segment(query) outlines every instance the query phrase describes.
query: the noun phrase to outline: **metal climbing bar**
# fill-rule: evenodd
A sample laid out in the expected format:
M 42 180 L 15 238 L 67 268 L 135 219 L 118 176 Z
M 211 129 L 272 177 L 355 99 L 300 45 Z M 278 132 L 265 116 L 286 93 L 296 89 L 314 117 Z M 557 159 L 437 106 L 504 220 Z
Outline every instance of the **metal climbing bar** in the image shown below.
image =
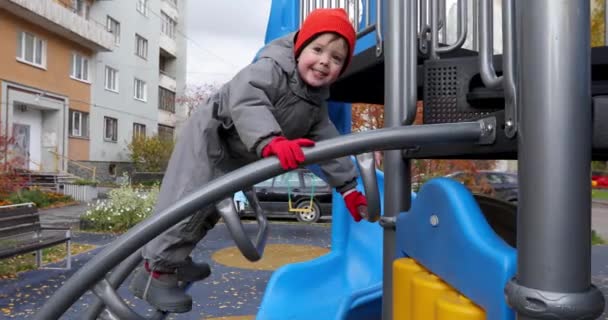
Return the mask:
M 506 293 L 508 302 L 520 320 L 550 319 L 594 319 L 602 314 L 604 303 L 604 296 L 591 282 L 591 229 L 590 172 L 592 131 L 590 53 L 590 2 L 586 0 L 536 0 L 516 2 L 518 29 L 518 85 L 521 103 L 518 148 L 518 170 L 520 183 L 517 236 L 518 262 L 517 276 L 507 286 Z
M 94 287 L 98 282 L 103 281 L 106 274 L 130 255 L 165 230 L 187 217 L 200 208 L 223 199 L 227 195 L 236 192 L 254 184 L 285 172 L 280 166 L 277 158 L 267 158 L 255 162 L 227 174 L 211 182 L 159 213 L 154 215 L 140 223 L 121 236 L 82 267 L 61 287 L 47 301 L 34 318 L 40 320 L 57 319 L 87 291 Z M 304 149 L 306 160 L 302 165 L 304 166 L 335 158 L 377 150 L 397 150 L 407 146 L 432 144 L 437 143 L 464 142 L 477 143 L 493 133 L 486 131 L 487 125 L 482 121 L 449 124 L 388 128 L 348 135 L 324 141 L 318 142 L 314 148 Z

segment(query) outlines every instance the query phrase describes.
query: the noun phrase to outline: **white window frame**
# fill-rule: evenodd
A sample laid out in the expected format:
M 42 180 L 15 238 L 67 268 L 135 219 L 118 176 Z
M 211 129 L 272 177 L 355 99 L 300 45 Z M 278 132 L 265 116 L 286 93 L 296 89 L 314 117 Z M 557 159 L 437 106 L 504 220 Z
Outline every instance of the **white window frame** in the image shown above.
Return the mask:
M 104 85 L 105 89 L 114 92 L 118 93 L 119 91 L 119 71 L 116 69 L 106 65 L 105 68 L 105 74 Z
M 120 45 L 120 22 L 108 15 L 106 21 L 106 27 L 107 31 L 111 33 L 113 35 L 114 39 L 114 43 L 116 46 Z
M 88 83 L 90 83 L 90 67 L 89 58 L 77 52 L 72 52 L 71 59 L 72 60 L 71 67 L 70 76 L 72 79 Z M 80 75 L 77 71 L 77 68 L 80 68 Z
M 146 135 L 146 125 L 141 123 L 135 123 L 134 121 L 133 126 L 133 139 L 135 139 L 137 137 L 141 136 L 145 137 Z
M 45 40 L 43 40 L 31 33 L 22 31 L 18 34 L 18 38 L 17 49 L 18 49 L 16 57 L 18 61 L 37 67 L 41 68 L 46 70 L 47 59 L 46 54 L 47 45 Z M 32 38 L 32 56 L 30 61 L 26 55 L 26 37 L 29 36 Z
M 88 20 L 89 16 L 89 3 L 85 0 L 72 0 L 72 8 L 74 13 Z M 79 5 L 81 6 L 79 9 Z
M 89 136 L 89 114 L 85 112 L 73 110 L 70 110 L 70 116 L 71 118 L 69 123 L 70 125 L 69 131 L 69 135 L 73 137 L 88 138 Z
M 106 116 L 104 116 L 104 140 L 110 142 L 117 142 L 118 138 L 118 119 Z M 108 127 L 109 123 L 112 126 L 110 134 L 110 136 L 108 136 Z
M 134 80 L 134 99 L 146 102 L 147 100 L 147 83 L 143 80 L 136 78 Z
M 167 36 L 172 39 L 175 39 L 176 34 L 177 22 L 173 19 L 167 14 L 163 11 L 161 11 L 161 32 Z
M 137 33 L 135 36 L 135 42 L 136 40 L 135 47 L 135 54 L 141 58 L 143 59 L 147 59 L 148 51 L 148 40 Z
M 136 4 L 136 8 L 138 12 L 147 17 L 148 15 L 148 9 L 149 1 L 147 0 L 137 0 Z

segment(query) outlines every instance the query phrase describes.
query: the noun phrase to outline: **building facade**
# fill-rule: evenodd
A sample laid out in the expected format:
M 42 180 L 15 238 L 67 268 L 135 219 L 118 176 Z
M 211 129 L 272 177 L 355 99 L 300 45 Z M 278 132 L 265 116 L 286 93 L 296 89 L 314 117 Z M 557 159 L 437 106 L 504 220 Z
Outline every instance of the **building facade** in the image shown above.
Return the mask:
M 176 98 L 184 93 L 186 74 L 186 39 L 181 30 L 185 30 L 185 0 L 44 0 L 1 0 L 0 5 L 0 31 L 3 41 L 0 52 L 0 127 L 2 134 L 12 138 L 10 156 L 24 159 L 22 167 L 34 171 L 55 172 L 68 171 L 84 178 L 92 178 L 93 169 L 98 180 L 112 181 L 121 171 L 130 169 L 130 159 L 127 146 L 135 136 L 159 134 L 171 138 L 176 126 L 182 121 L 184 112 L 176 104 Z
M 66 171 L 70 159 L 88 159 L 92 145 L 89 140 L 75 137 L 70 133 L 83 129 L 74 127 L 69 116 L 74 112 L 89 113 L 91 108 L 91 82 L 93 78 L 91 64 L 93 56 L 98 53 L 111 50 L 113 36 L 101 26 L 86 18 L 86 12 L 72 9 L 70 1 L 59 0 L 47 1 L 23 0 L 2 0 L 0 4 L 0 33 L 4 42 L 0 49 L 0 124 L 2 135 L 14 137 L 9 154 L 24 159 L 22 166 L 27 169 L 38 171 Z
M 130 160 L 127 146 L 136 135 L 160 135 L 171 138 L 182 111 L 176 106 L 176 98 L 184 92 L 186 73 L 186 39 L 181 32 L 185 24 L 185 14 L 180 14 L 185 10 L 186 0 L 138 0 L 122 1 L 97 1 L 90 9 L 90 18 L 104 24 L 113 36 L 113 51 L 95 53 L 94 60 L 96 72 L 92 86 L 92 104 L 90 114 L 82 117 L 88 117 L 91 124 L 89 135 L 91 147 L 88 165 L 96 167 L 100 180 L 110 180 L 125 170 L 129 170 Z

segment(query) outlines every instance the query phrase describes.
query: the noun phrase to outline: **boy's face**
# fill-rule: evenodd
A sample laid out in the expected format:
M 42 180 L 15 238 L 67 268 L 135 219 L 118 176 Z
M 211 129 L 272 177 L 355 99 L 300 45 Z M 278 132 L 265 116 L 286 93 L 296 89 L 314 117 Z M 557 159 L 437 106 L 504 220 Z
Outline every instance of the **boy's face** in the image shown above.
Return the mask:
M 313 87 L 321 87 L 330 85 L 337 80 L 346 60 L 348 52 L 346 41 L 339 36 L 331 33 L 326 33 L 319 36 L 305 47 L 300 54 L 297 64 L 297 68 L 300 76 L 307 84 Z

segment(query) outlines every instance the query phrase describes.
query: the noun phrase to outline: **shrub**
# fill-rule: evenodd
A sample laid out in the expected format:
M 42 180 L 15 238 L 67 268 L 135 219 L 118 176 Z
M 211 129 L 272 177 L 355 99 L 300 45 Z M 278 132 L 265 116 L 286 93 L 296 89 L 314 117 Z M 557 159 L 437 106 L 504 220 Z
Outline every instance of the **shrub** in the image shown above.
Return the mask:
M 149 216 L 152 212 L 156 203 L 159 190 L 158 184 L 145 190 L 132 187 L 127 180 L 118 188 L 110 191 L 106 200 L 97 200 L 96 202 L 89 204 L 90 209 L 86 211 L 81 218 L 83 224 L 83 229 L 98 231 L 124 232 Z
M 167 166 L 174 146 L 174 142 L 172 139 L 162 138 L 157 135 L 152 137 L 144 136 L 135 137 L 131 143 L 127 147 L 130 153 L 131 160 L 134 164 L 136 170 L 140 172 L 164 172 Z
M 30 189 L 28 190 L 21 190 L 14 193 L 8 196 L 8 198 L 4 200 L 14 204 L 24 203 L 31 202 L 35 203 L 38 208 L 44 208 L 57 203 L 68 202 L 74 201 L 72 197 L 68 195 L 60 194 L 61 193 L 43 191 L 38 189 Z

